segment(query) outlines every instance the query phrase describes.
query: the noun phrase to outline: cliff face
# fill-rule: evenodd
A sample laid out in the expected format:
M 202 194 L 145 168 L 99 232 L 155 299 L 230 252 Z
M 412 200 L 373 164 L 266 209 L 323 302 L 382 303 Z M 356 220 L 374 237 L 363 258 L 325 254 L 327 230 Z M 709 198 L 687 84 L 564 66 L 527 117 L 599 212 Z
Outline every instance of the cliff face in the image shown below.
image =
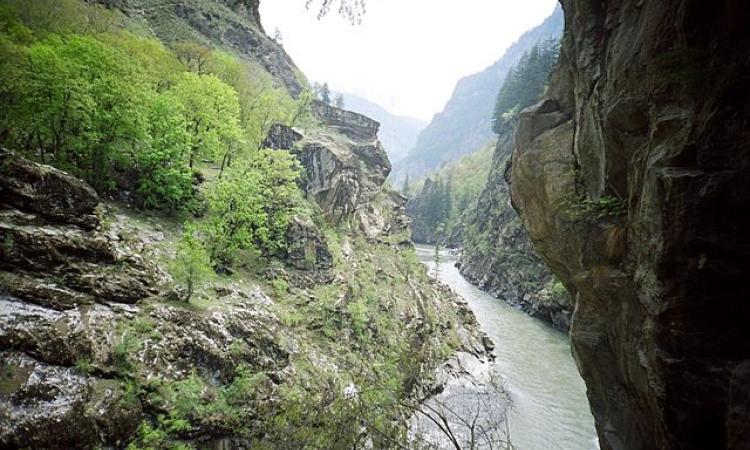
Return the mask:
M 569 329 L 574 306 L 569 296 L 556 287 L 554 277 L 533 250 L 527 233 L 523 228 L 517 213 L 513 210 L 510 200 L 510 188 L 506 180 L 509 175 L 508 166 L 512 151 L 512 139 L 509 133 L 500 137 L 494 152 L 486 185 L 479 197 L 476 207 L 468 214 L 463 251 L 459 262 L 461 274 L 474 284 L 496 297 L 535 317 L 548 321 L 561 330 Z
M 265 144 L 268 148 L 290 150 L 300 161 L 305 171 L 302 183 L 303 191 L 318 203 L 329 219 L 337 224 L 350 218 L 365 209 L 381 192 L 381 188 L 391 170 L 391 166 L 384 149 L 377 137 L 379 123 L 363 115 L 326 105 L 317 101 L 313 104 L 313 112 L 323 126 L 307 131 L 277 125 L 271 131 Z
M 585 381 L 603 449 L 673 449 L 746 448 L 750 435 L 747 400 L 750 389 L 750 307 L 747 284 L 750 243 L 748 235 L 750 156 L 750 4 L 736 0 L 709 2 L 694 0 L 600 2 L 591 0 L 564 0 L 566 27 L 560 64 L 545 101 L 523 112 L 512 162 L 512 198 L 536 249 L 577 301 L 570 334 L 574 354 Z
M 260 19 L 259 6 L 260 0 L 188 0 L 176 2 L 168 0 L 90 0 L 121 10 L 132 20 L 139 22 L 161 40 L 167 43 L 183 41 L 199 42 L 209 47 L 220 47 L 257 63 L 269 73 L 295 97 L 301 93 L 306 83 L 300 71 L 281 46 L 265 34 Z

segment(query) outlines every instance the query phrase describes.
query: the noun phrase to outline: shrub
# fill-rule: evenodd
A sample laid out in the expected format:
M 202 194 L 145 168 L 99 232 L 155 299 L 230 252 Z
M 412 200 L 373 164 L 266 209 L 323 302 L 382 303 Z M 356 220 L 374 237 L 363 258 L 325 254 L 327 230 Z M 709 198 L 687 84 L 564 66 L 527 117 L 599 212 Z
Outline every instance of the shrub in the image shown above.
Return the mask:
M 182 237 L 178 245 L 175 260 L 172 267 L 172 274 L 175 280 L 185 288 L 185 292 L 184 301 L 189 302 L 196 289 L 206 282 L 213 273 L 211 266 L 211 259 L 202 241 L 196 236 L 196 232 L 193 226 L 186 224 Z

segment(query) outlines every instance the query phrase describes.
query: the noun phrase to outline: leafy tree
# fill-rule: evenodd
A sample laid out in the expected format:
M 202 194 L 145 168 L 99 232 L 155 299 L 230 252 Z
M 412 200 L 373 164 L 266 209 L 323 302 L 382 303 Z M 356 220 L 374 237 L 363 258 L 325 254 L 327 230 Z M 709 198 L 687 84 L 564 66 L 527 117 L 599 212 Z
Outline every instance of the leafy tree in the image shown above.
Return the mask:
M 207 69 L 237 91 L 240 108 L 240 123 L 244 145 L 233 145 L 222 159 L 222 174 L 224 168 L 231 165 L 232 160 L 238 157 L 243 150 L 251 152 L 260 149 L 272 125 L 278 123 L 291 125 L 295 114 L 296 106 L 294 100 L 284 91 L 274 86 L 271 78 L 262 68 L 254 64 L 241 61 L 228 53 L 214 51 Z
M 212 53 L 211 49 L 197 43 L 188 41 L 182 41 L 172 44 L 172 49 L 179 60 L 191 71 L 203 76 L 208 73 L 207 67 L 211 59 Z
M 285 247 L 285 232 L 299 202 L 299 190 L 296 182 L 300 175 L 299 162 L 287 152 L 270 150 L 263 150 L 255 153 L 241 165 L 232 168 L 225 177 L 215 182 L 208 190 L 206 194 L 209 211 L 206 229 L 212 254 L 219 260 L 225 263 L 232 263 L 238 250 L 247 250 L 256 247 L 267 253 L 274 253 Z
M 19 102 L 13 114 L 13 128 L 21 148 L 38 149 L 38 157 L 44 162 L 51 156 L 54 163 L 84 178 L 99 190 L 111 187 L 111 172 L 115 164 L 123 162 L 130 147 L 145 135 L 145 106 L 150 89 L 142 74 L 128 56 L 92 38 L 72 35 L 66 38 L 52 36 L 31 46 L 28 51 L 28 60 L 24 79 L 19 88 Z
M 224 156 L 232 144 L 236 144 L 241 136 L 241 130 L 239 124 L 239 105 L 237 93 L 232 87 L 226 84 L 214 75 L 200 75 L 192 73 L 185 73 L 170 91 L 177 103 L 181 106 L 186 122 L 186 127 L 189 137 L 189 150 L 188 159 L 189 167 L 193 169 L 196 158 L 203 157 L 211 159 Z
M 138 192 L 144 207 L 175 210 L 188 208 L 192 206 L 194 194 L 193 183 L 193 175 L 187 163 L 187 151 L 190 145 L 190 135 L 187 130 L 186 120 L 179 105 L 174 101 L 174 97 L 166 93 L 157 96 L 152 104 L 148 119 L 150 142 L 136 154 L 136 162 L 139 175 Z
M 102 34 L 98 38 L 109 45 L 120 50 L 131 58 L 142 70 L 151 84 L 157 86 L 160 91 L 172 87 L 187 67 L 178 59 L 176 54 L 157 40 L 138 36 L 128 32 L 119 30 L 115 33 Z
M 185 288 L 185 294 L 184 301 L 189 302 L 196 290 L 212 276 L 213 272 L 211 268 L 211 259 L 202 241 L 197 236 L 196 228 L 190 224 L 186 224 L 182 237 L 178 244 L 175 259 L 171 269 L 172 274 L 176 282 Z

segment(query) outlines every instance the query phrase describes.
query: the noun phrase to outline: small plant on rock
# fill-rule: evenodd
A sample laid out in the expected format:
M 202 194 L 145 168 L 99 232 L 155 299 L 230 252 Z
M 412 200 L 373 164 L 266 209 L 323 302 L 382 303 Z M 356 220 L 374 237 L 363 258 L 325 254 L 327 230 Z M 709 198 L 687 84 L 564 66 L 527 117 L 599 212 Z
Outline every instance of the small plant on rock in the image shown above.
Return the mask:
M 211 267 L 211 258 L 202 241 L 196 236 L 196 232 L 193 226 L 188 224 L 185 228 L 183 235 L 178 245 L 176 256 L 171 272 L 176 282 L 184 288 L 185 292 L 183 299 L 188 303 L 198 287 L 199 288 L 213 275 L 213 271 Z

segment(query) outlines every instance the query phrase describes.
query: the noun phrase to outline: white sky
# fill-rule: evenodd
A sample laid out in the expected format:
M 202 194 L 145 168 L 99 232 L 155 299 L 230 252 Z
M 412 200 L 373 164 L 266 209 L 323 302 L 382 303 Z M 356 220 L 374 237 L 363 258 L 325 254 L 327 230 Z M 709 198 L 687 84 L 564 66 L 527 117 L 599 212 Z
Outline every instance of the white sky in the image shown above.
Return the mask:
M 427 121 L 445 105 L 459 79 L 482 70 L 500 58 L 505 50 L 524 32 L 540 23 L 552 12 L 558 0 L 368 0 L 366 14 L 361 25 L 354 25 L 333 13 L 318 22 L 315 10 L 305 10 L 305 0 L 261 0 L 262 24 L 270 36 L 277 27 L 281 31 L 285 48 L 310 81 L 328 82 L 332 90 L 358 94 L 375 102 L 396 114 L 413 116 Z

